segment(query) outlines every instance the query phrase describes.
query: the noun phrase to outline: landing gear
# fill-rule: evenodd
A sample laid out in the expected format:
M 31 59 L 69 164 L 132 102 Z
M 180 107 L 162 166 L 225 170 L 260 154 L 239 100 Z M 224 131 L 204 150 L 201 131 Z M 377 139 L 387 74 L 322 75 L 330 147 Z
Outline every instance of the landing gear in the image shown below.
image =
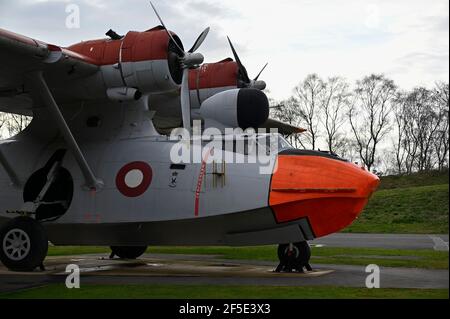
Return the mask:
M 22 216 L 10 220 L 1 227 L 0 232 L 0 260 L 9 270 L 16 271 L 32 271 L 39 266 L 43 270 L 43 262 L 47 254 L 48 248 L 48 240 L 44 228 L 39 222 L 34 219 L 29 217 Z
M 311 271 L 312 269 L 309 262 L 311 256 L 311 252 L 309 244 L 305 241 L 295 243 L 287 244 L 280 244 L 278 248 L 278 255 L 280 262 L 275 271 L 278 272 L 303 272 L 305 267 L 306 271 Z
M 111 259 L 115 256 L 117 256 L 122 259 L 135 259 L 141 256 L 146 251 L 147 247 L 148 246 L 110 246 L 112 253 L 111 251 L 110 259 Z
M 54 220 L 65 214 L 71 203 L 73 195 L 74 185 L 72 177 L 69 171 L 61 165 L 63 161 L 66 153 L 66 149 L 59 149 L 53 154 L 44 167 L 38 170 L 32 174 L 25 184 L 23 197 L 25 202 L 21 210 L 25 212 L 35 214 L 35 219 L 39 221 L 50 220 Z

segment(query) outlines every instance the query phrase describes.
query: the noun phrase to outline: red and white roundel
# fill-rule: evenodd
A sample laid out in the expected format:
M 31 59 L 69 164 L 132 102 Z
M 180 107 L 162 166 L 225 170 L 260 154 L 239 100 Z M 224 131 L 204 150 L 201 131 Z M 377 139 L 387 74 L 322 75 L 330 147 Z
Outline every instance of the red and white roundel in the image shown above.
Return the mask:
M 128 197 L 136 197 L 142 195 L 147 190 L 151 183 L 152 179 L 152 169 L 147 163 L 139 161 L 135 161 L 127 164 L 120 169 L 116 177 L 116 185 L 118 190 L 124 195 Z

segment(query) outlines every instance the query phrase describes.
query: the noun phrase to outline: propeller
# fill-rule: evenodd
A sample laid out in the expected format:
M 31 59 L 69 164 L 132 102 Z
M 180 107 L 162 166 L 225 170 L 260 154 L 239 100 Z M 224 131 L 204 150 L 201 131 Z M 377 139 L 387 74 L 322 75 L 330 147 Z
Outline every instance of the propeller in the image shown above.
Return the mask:
M 265 81 L 258 80 L 260 76 L 265 69 L 267 67 L 268 63 L 265 64 L 256 77 L 252 80 L 251 80 L 245 67 L 242 63 L 229 37 L 227 36 L 228 41 L 232 51 L 234 57 L 237 64 L 238 64 L 239 74 L 241 85 L 243 87 L 250 88 L 254 88 L 262 90 L 266 89 L 266 85 Z
M 259 76 L 260 76 L 267 66 L 268 64 L 267 62 L 255 78 L 254 81 L 258 81 Z
M 202 64 L 204 60 L 204 56 L 200 53 L 195 52 L 201 45 L 204 41 L 210 29 L 208 26 L 198 37 L 190 50 L 186 51 L 182 48 L 174 38 L 165 25 L 152 2 L 150 0 L 150 3 L 156 15 L 162 26 L 175 46 L 178 56 L 180 66 L 183 70 L 180 95 L 183 127 L 190 132 L 191 128 L 190 120 L 191 118 L 190 95 L 189 88 L 189 69 L 193 69 L 198 68 L 200 64 Z

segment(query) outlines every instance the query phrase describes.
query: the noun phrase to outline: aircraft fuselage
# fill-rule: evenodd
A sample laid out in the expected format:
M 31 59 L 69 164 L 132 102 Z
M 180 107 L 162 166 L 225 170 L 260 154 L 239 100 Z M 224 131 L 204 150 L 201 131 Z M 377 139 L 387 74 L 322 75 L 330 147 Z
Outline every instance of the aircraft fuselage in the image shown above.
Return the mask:
M 65 170 L 48 185 L 49 189 L 36 212 L 36 218 L 42 220 L 51 242 L 61 245 L 251 245 L 286 243 L 313 239 L 339 230 L 352 222 L 360 212 L 378 184 L 378 178 L 357 166 L 332 155 L 321 152 L 296 150 L 288 148 L 272 153 L 270 162 L 262 163 L 250 160 L 251 155 L 232 153 L 221 161 L 208 162 L 204 143 L 197 144 L 191 140 L 190 151 L 201 158 L 196 162 L 174 164 L 170 157 L 174 145 L 180 142 L 158 134 L 149 118 L 147 100 L 131 103 L 115 103 L 109 102 L 87 105 L 79 112 L 79 105 L 65 106 L 65 117 L 88 162 L 103 185 L 99 190 L 88 190 L 79 168 L 71 153 L 66 148 L 55 127 L 50 126 L 45 109 L 37 111 L 31 124 L 25 131 L 0 145 L 4 160 L 17 174 L 20 185 L 13 185 L 5 169 L 0 168 L 0 219 L 12 218 L 38 197 L 55 167 Z M 236 163 L 237 155 L 245 162 Z M 260 173 L 263 167 L 267 173 Z

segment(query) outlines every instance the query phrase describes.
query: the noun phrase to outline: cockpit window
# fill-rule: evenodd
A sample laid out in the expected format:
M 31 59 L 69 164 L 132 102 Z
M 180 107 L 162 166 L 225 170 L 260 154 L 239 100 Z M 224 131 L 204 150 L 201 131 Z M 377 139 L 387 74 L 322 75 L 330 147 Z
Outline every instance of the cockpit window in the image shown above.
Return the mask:
M 267 150 L 266 154 L 268 155 L 271 154 L 275 154 L 285 149 L 288 149 L 293 147 L 288 143 L 286 139 L 279 134 L 265 134 L 263 135 L 258 136 L 258 146 L 265 147 Z
M 278 142 L 279 146 L 278 149 L 281 150 L 287 149 L 289 148 L 293 148 L 291 144 L 281 135 L 278 134 Z
M 223 136 L 222 143 L 222 150 L 245 155 L 255 155 L 259 154 L 270 155 L 276 154 L 283 150 L 293 148 L 285 138 L 279 134 L 256 134 L 250 135 L 242 134 L 244 135 Z

